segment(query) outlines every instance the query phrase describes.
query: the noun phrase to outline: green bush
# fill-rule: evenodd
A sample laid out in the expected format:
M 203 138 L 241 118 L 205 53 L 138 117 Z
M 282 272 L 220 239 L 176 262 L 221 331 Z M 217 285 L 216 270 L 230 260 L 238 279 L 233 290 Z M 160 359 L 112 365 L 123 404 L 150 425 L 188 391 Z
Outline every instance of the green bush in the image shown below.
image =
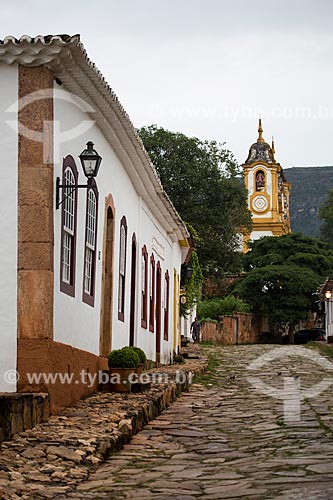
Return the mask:
M 219 320 L 219 316 L 229 315 L 235 312 L 250 312 L 250 306 L 242 300 L 230 295 L 222 299 L 210 299 L 199 303 L 197 309 L 197 315 L 199 320 L 208 319 L 215 320 Z
M 144 351 L 141 348 L 137 347 L 132 347 L 132 348 L 138 355 L 140 360 L 140 364 L 145 364 L 146 360 L 146 356 Z
M 186 273 L 186 267 L 183 263 L 182 270 L 182 274 L 181 278 L 182 286 L 185 290 L 186 302 L 184 303 L 180 302 L 180 316 L 187 317 L 190 312 L 197 303 L 200 298 L 201 294 L 201 289 L 202 285 L 203 277 L 197 253 L 193 250 L 189 264 L 193 270 L 192 275 L 190 279 L 187 278 Z M 194 229 L 190 226 L 189 230 L 192 236 L 193 230 Z
M 118 368 L 135 368 L 139 365 L 140 361 L 139 355 L 137 353 L 132 347 L 124 347 L 117 350 L 113 350 L 108 356 L 108 363 L 109 367 Z

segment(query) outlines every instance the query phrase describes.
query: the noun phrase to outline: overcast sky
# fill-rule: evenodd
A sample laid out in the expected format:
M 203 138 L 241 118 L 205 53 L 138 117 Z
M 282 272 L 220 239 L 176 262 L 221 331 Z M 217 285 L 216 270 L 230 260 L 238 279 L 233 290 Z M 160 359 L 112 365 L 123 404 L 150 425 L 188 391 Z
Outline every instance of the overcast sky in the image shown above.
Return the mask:
M 258 115 L 262 116 L 265 140 L 269 142 L 274 134 L 277 160 L 284 166 L 333 165 L 333 2 L 328 0 L 189 0 L 58 0 L 52 3 L 41 0 L 0 0 L 1 14 L 0 39 L 10 34 L 18 37 L 25 33 L 33 36 L 38 34 L 79 33 L 90 58 L 95 62 L 114 90 L 136 126 L 155 123 L 171 130 L 206 139 L 225 141 L 240 163 L 246 159 L 249 147 L 257 138 Z

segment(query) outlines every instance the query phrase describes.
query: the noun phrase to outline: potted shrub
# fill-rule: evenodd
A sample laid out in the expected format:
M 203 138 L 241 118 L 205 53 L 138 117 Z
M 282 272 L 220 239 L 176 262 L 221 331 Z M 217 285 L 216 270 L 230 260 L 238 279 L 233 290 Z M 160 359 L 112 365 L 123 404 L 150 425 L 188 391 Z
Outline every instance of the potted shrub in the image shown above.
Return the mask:
M 146 362 L 146 357 L 145 353 L 141 348 L 137 347 L 132 347 L 133 350 L 138 354 L 139 358 L 139 364 L 137 369 L 137 373 L 141 374 L 145 368 Z
M 112 390 L 116 392 L 131 392 L 131 374 L 135 373 L 140 361 L 139 356 L 132 347 L 123 347 L 123 348 L 111 351 L 108 357 L 109 373 Z

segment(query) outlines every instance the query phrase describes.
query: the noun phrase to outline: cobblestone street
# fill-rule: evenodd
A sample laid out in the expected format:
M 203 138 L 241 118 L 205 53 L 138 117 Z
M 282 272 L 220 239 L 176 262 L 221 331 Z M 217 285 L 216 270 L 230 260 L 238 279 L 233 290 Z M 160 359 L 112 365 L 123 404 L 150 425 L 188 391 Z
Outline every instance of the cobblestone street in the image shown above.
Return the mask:
M 213 375 L 192 386 L 190 393 L 185 394 L 159 417 L 148 425 L 119 453 L 113 456 L 92 474 L 87 482 L 81 483 L 75 493 L 67 494 L 66 498 L 95 499 L 192 500 L 197 498 L 212 499 L 243 498 L 260 499 L 333 499 L 333 404 L 330 388 L 315 397 L 302 403 L 300 421 L 288 424 L 283 418 L 283 402 L 256 391 L 248 381 L 249 373 L 247 366 L 257 358 L 274 349 L 278 352 L 283 347 L 254 345 L 248 346 L 206 348 L 216 356 L 216 366 Z M 281 390 L 286 376 L 299 381 L 302 389 L 309 388 L 331 375 L 326 368 L 303 356 L 284 357 L 267 362 L 256 374 L 262 381 Z M 301 354 L 304 348 L 297 348 Z
M 185 1 L 115 0 L 98 2 L 59 0 L 51 2 L 10 0 L 1 2 L 2 30 L 0 37 L 0 150 L 2 155 L 0 235 L 0 500 L 333 500 L 333 151 L 333 104 L 330 84 L 333 61 L 333 0 L 265 1 L 189 0 Z

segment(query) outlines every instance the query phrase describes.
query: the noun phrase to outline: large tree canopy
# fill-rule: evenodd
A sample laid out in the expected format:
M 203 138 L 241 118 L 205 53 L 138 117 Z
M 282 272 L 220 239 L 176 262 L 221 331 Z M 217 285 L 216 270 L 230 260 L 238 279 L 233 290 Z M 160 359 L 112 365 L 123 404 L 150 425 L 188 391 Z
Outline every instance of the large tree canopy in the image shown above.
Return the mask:
M 333 247 L 333 189 L 330 189 L 327 198 L 324 203 L 321 207 L 319 211 L 319 217 L 323 222 L 320 228 L 320 232 L 322 240 L 329 242 Z
M 298 322 L 299 320 L 307 318 L 308 311 L 314 308 L 316 298 L 314 294 L 319 284 L 317 276 L 312 270 L 294 265 L 270 265 L 260 268 L 255 269 L 248 274 L 245 279 L 239 282 L 234 292 L 252 306 L 253 312 L 262 316 L 268 316 L 271 324 L 279 323 L 283 324 L 288 322 L 293 324 Z
M 330 274 L 333 268 L 333 252 L 326 243 L 314 238 L 306 237 L 296 233 L 278 237 L 265 237 L 251 243 L 251 251 L 243 256 L 245 270 L 249 271 L 244 279 L 235 286 L 234 293 L 251 304 L 253 312 L 270 318 L 271 323 L 288 323 L 292 325 L 307 317 L 309 310 L 315 308 L 317 299 L 315 294 L 318 287 L 325 277 Z
M 240 263 L 239 243 L 238 234 L 241 226 L 250 228 L 250 214 L 247 208 L 245 187 L 238 177 L 238 168 L 232 153 L 215 141 L 210 142 L 187 136 L 181 133 L 173 133 L 155 125 L 139 128 L 139 134 L 147 150 L 161 180 L 162 184 L 182 218 L 193 226 L 199 234 L 200 242 L 197 249 L 200 262 L 205 275 L 214 275 L 226 271 L 236 270 Z
M 319 281 L 325 278 L 333 270 L 333 252 L 328 244 L 316 238 L 302 236 L 300 233 L 293 233 L 278 237 L 264 237 L 249 244 L 250 251 L 243 256 L 244 270 L 248 271 L 270 265 L 295 265 L 303 268 L 310 269 L 315 273 Z

